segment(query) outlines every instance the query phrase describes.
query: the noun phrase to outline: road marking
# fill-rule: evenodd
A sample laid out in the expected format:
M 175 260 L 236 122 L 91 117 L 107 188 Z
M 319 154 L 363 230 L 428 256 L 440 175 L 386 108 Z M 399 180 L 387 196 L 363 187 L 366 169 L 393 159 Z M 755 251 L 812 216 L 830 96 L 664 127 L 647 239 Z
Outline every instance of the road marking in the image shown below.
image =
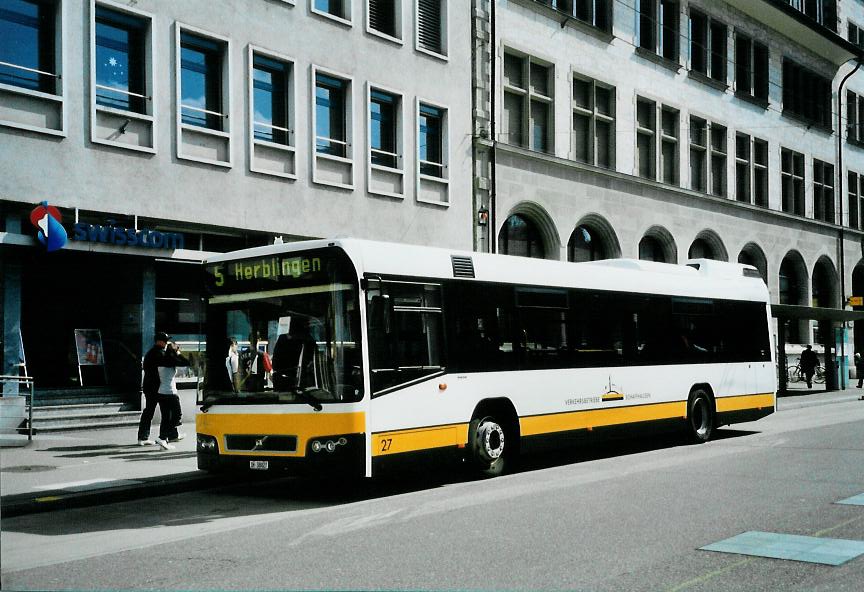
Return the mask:
M 673 588 L 667 590 L 667 592 L 678 592 L 695 584 L 702 583 L 737 567 L 743 566 L 756 560 L 753 558 L 747 558 L 705 574 L 696 578 L 689 580 L 678 585 Z
M 815 563 L 837 566 L 864 554 L 864 541 L 848 540 L 755 531 L 749 531 L 738 535 L 700 548 L 704 550 Z
M 864 493 L 842 500 L 834 502 L 838 504 L 857 505 L 864 506 Z
M 139 484 L 143 482 L 139 480 L 116 480 L 100 478 L 94 479 L 63 483 L 58 483 L 45 485 L 35 486 L 34 489 L 46 491 L 53 490 L 60 490 L 64 491 L 77 492 L 102 489 L 120 486 Z

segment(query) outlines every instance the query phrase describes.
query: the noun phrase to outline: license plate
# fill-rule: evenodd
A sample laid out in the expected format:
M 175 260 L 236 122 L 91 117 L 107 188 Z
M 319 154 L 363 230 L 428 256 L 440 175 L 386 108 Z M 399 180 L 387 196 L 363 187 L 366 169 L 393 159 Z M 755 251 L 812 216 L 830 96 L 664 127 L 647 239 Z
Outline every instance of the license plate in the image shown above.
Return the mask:
M 263 460 L 250 460 L 249 465 L 250 469 L 255 470 L 269 470 L 269 461 Z

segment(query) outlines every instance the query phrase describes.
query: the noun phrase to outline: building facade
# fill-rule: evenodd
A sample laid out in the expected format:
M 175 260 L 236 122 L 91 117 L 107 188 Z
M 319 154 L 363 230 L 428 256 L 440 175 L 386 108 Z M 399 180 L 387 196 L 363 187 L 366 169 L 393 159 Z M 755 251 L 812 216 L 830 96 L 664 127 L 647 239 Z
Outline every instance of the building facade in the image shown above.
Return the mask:
M 71 0 L 1 0 L 0 5 L 0 273 L 2 280 L 2 374 L 17 374 L 23 362 L 43 393 L 52 389 L 70 395 L 94 385 L 112 392 L 138 391 L 141 355 L 151 345 L 154 329 L 167 331 L 194 353 L 200 340 L 201 298 L 198 263 L 207 253 L 306 238 L 344 235 L 470 249 L 472 244 L 470 11 L 446 0 L 260 0 L 239 2 Z
M 478 0 L 475 4 L 475 49 L 491 64 L 487 72 L 475 67 L 475 180 L 477 209 L 488 224 L 478 227 L 477 248 L 522 255 L 572 261 L 625 257 L 677 263 L 701 257 L 754 264 L 766 282 L 774 304 L 843 309 L 849 296 L 864 294 L 864 263 L 861 246 L 864 151 L 862 141 L 864 76 L 855 70 L 861 56 L 863 5 L 858 0 L 781 1 L 627 0 Z M 788 343 L 835 343 L 832 328 L 801 318 L 782 321 Z M 850 357 L 855 343 L 864 348 L 864 330 L 842 347 Z

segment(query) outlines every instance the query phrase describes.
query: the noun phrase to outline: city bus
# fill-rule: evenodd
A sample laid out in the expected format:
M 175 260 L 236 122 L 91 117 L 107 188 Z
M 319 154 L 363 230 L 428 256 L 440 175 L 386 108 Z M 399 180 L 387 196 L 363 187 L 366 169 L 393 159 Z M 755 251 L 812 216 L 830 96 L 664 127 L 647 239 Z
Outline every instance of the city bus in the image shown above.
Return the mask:
M 697 443 L 707 441 L 718 426 L 759 419 L 775 411 L 776 382 L 769 293 L 754 267 L 701 259 L 678 265 L 623 259 L 573 263 L 342 238 L 279 244 L 212 256 L 205 263 L 206 299 L 206 362 L 196 419 L 198 467 L 210 471 L 233 470 L 323 474 L 333 472 L 370 477 L 392 464 L 450 457 L 484 475 L 495 476 L 512 467 L 521 454 L 550 445 L 565 445 L 606 433 L 680 428 Z

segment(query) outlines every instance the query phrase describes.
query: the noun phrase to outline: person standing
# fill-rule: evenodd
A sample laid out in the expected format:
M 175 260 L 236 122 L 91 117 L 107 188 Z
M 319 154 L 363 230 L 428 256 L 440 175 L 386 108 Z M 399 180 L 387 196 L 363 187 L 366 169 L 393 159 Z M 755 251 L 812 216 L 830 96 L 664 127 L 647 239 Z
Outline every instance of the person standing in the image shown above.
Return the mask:
M 862 384 L 864 384 L 864 362 L 860 353 L 856 352 L 854 355 L 854 362 L 856 371 L 856 375 L 858 380 L 857 388 L 862 388 Z
M 186 435 L 177 429 L 181 422 L 182 411 L 176 384 L 177 367 L 189 366 L 189 360 L 180 354 L 180 347 L 175 343 L 169 341 L 166 345 L 163 355 L 157 363 L 160 383 L 158 390 L 159 401 L 164 401 L 164 405 L 159 404 L 162 411 L 162 419 L 160 423 L 160 432 L 156 442 L 161 447 L 167 451 L 175 447 L 170 443 L 184 439 Z
M 240 375 L 239 356 L 236 339 L 232 338 L 229 341 L 229 345 L 228 354 L 226 358 L 226 368 L 233 391 L 236 393 L 240 391 L 241 381 Z
M 818 363 L 818 358 L 816 354 L 812 349 L 812 346 L 808 344 L 805 349 L 801 354 L 799 361 L 800 367 L 804 375 L 808 388 L 812 388 L 812 381 L 815 370 Z
M 154 345 L 145 355 L 143 359 L 143 377 L 142 388 L 145 398 L 145 405 L 139 422 L 138 433 L 138 444 L 142 446 L 155 445 L 155 441 L 150 439 L 150 433 L 153 416 L 158 403 L 164 421 L 167 401 L 163 401 L 159 395 L 160 380 L 158 367 L 161 360 L 164 356 L 166 347 L 170 338 L 165 332 L 157 332 L 154 337 Z

